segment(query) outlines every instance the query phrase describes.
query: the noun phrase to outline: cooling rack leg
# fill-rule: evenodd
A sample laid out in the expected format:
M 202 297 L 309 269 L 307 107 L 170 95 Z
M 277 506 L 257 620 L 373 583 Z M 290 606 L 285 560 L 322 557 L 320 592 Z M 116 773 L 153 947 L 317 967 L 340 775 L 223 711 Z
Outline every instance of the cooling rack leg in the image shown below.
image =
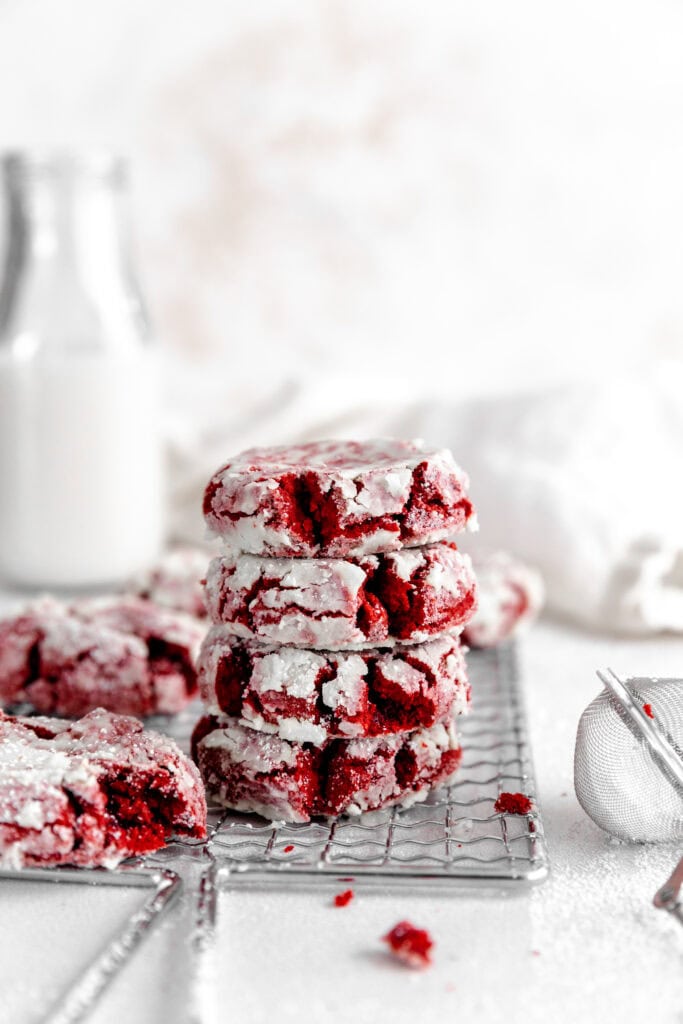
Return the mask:
M 134 883 L 132 874 L 130 884 L 153 886 L 154 890 L 142 907 L 129 918 L 125 925 L 43 1020 L 43 1024 L 75 1024 L 85 1019 L 109 984 L 125 965 L 143 939 L 158 922 L 182 890 L 182 881 L 174 871 L 165 870 L 144 876 L 137 872 Z M 111 883 L 125 885 L 126 881 L 122 880 L 116 883 Z M 118 878 L 125 879 L 125 873 Z
M 205 1024 L 205 999 L 207 991 L 211 989 L 211 974 L 210 959 L 214 944 L 218 893 L 217 878 L 218 864 L 209 850 L 205 849 L 206 863 L 202 870 L 196 897 L 196 914 L 191 946 L 191 966 L 189 1000 L 189 1024 Z

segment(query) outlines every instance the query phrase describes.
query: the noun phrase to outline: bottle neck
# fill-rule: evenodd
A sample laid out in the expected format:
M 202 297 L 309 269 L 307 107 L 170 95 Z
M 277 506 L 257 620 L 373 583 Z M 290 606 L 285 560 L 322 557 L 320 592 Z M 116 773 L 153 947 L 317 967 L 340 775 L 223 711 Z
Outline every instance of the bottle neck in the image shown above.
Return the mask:
M 82 336 L 127 335 L 124 319 L 136 320 L 137 336 L 146 334 L 146 322 L 130 259 L 126 212 L 126 183 L 122 164 L 109 159 L 100 165 L 68 158 L 41 161 L 12 156 L 4 162 L 4 185 L 9 228 L 0 304 L 0 331 L 6 332 L 17 317 L 44 336 L 57 334 Z
M 127 251 L 124 210 L 123 180 L 114 175 L 102 176 L 86 172 L 71 163 L 57 164 L 46 166 L 23 165 L 6 167 L 5 191 L 10 223 L 9 248 L 18 247 L 23 258 L 43 263 L 54 263 L 62 268 L 85 268 L 94 261 L 97 265 L 115 267 L 126 261 Z

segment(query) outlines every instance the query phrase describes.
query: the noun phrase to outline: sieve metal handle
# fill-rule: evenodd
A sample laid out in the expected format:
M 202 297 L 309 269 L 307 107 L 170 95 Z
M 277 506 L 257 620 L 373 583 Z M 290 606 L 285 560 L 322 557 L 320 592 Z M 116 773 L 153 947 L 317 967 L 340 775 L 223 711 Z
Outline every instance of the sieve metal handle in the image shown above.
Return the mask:
M 683 925 L 683 904 L 680 899 L 681 890 L 683 887 L 683 857 L 681 859 L 668 880 L 657 892 L 653 900 L 654 905 L 658 908 L 666 910 L 670 913 Z
M 641 703 L 637 700 L 629 688 L 609 667 L 606 671 L 597 670 L 597 676 L 628 716 L 631 722 L 655 754 L 666 767 L 675 781 L 683 788 L 683 759 L 673 744 L 656 722 L 646 714 Z

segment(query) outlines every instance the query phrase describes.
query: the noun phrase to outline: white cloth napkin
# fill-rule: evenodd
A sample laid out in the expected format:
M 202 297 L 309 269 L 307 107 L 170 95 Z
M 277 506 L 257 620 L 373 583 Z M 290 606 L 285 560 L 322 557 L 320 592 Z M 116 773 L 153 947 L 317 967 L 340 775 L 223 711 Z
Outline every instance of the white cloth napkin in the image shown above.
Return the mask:
M 480 536 L 466 543 L 470 548 L 503 549 L 539 568 L 545 579 L 549 608 L 586 626 L 641 634 L 663 630 L 683 631 L 683 367 L 663 365 L 639 377 L 619 377 L 601 383 L 577 385 L 540 394 L 459 401 L 421 401 L 410 395 L 409 382 L 393 382 L 381 396 L 355 379 L 300 377 L 296 382 L 256 394 L 244 388 L 218 388 L 213 402 L 201 385 L 201 416 L 194 415 L 192 429 L 178 422 L 171 433 L 174 528 L 178 539 L 198 541 L 203 535 L 200 512 L 202 489 L 212 472 L 231 454 L 248 445 L 281 443 L 325 437 L 422 436 L 430 443 L 448 445 L 469 474 L 481 525 Z

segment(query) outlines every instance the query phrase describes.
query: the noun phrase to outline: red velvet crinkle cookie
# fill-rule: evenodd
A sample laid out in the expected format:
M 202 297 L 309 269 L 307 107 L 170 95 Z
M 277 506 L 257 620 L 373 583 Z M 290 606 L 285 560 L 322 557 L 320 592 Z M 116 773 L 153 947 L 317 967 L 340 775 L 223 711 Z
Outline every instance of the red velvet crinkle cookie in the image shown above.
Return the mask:
M 476 606 L 476 583 L 469 558 L 448 542 L 351 559 L 277 559 L 231 553 L 211 560 L 206 581 L 207 604 L 212 621 L 227 624 L 235 635 L 251 637 L 267 643 L 329 649 L 400 642 L 414 643 L 462 626 L 471 618 Z
M 236 550 L 279 557 L 349 556 L 399 549 L 444 539 L 467 528 L 477 528 L 473 507 L 468 495 L 468 479 L 447 450 L 426 448 L 420 442 L 385 439 L 368 441 L 323 441 L 294 447 L 252 448 L 226 463 L 210 480 L 204 495 L 204 515 L 210 531 Z
M 124 858 L 158 849 L 172 833 L 202 839 L 206 833 L 206 803 L 198 770 L 171 739 L 152 732 L 143 732 L 139 721 L 97 709 L 76 722 L 44 718 L 12 718 L 0 713 L 0 868 L 67 864 L 85 867 L 114 867 Z
M 164 610 L 143 599 L 122 597 L 81 602 L 68 607 L 50 599 L 41 600 L 16 617 L 0 622 L 0 706 L 28 702 L 41 713 L 78 717 L 99 706 L 121 714 L 146 715 L 177 712 L 184 707 L 197 689 L 194 659 L 204 633 L 202 626 L 191 618 Z
M 478 609 L 465 629 L 464 638 L 470 646 L 480 648 L 492 647 L 507 640 L 522 628 L 533 622 L 541 611 L 544 598 L 544 590 L 542 578 L 538 572 L 503 552 L 499 552 L 476 561 L 475 570 L 477 579 Z
M 407 806 L 425 799 L 433 788 L 450 782 L 460 763 L 461 753 L 453 720 L 409 733 L 385 737 L 348 740 L 332 740 L 320 747 L 291 743 L 277 736 L 262 733 L 243 724 L 235 718 L 206 716 L 198 722 L 193 739 L 193 751 L 209 794 L 216 803 L 241 811 L 257 813 L 268 819 L 307 823 L 312 817 L 342 814 L 354 815 L 396 804 Z
M 210 714 L 236 716 L 252 727 L 293 742 L 320 745 L 333 737 L 346 738 L 384 735 L 428 727 L 449 715 L 454 716 L 469 711 L 470 691 L 463 652 L 457 637 L 446 635 L 418 645 L 357 651 L 331 652 L 289 647 L 265 646 L 229 635 L 218 625 L 209 632 L 200 652 L 198 667 L 201 696 Z
M 206 614 L 202 583 L 205 574 L 208 555 L 205 550 L 188 546 L 175 548 L 167 552 L 155 566 L 135 578 L 131 584 L 131 589 L 139 596 L 150 600 L 162 607 L 186 613 L 198 618 L 204 618 Z

